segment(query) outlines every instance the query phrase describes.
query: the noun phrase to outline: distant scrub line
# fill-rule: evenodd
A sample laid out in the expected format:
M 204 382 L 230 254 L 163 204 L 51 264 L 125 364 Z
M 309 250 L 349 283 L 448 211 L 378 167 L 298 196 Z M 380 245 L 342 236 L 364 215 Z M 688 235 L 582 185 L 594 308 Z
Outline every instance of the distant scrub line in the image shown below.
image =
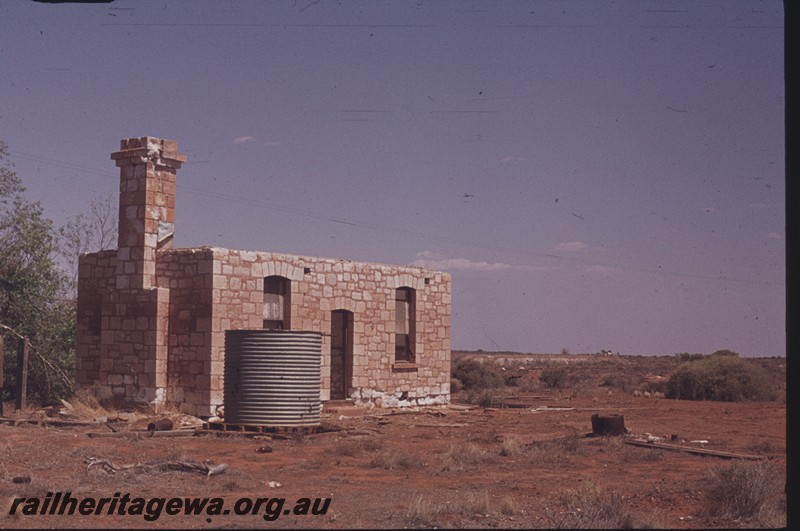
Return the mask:
M 544 367 L 537 371 L 538 381 L 525 377 L 525 372 L 505 367 L 487 357 L 479 359 L 480 354 L 454 357 L 451 376 L 451 389 L 452 393 L 463 392 L 465 401 L 491 407 L 495 400 L 495 394 L 504 387 L 520 387 L 524 391 L 549 390 L 560 390 L 592 384 L 634 393 L 638 396 L 662 396 L 673 399 L 738 402 L 743 401 L 772 401 L 778 399 L 778 387 L 769 373 L 754 360 L 742 359 L 736 352 L 729 350 L 719 350 L 709 355 L 680 353 L 664 362 L 660 362 L 660 367 L 668 377 L 655 376 L 655 381 L 651 375 L 630 373 L 619 369 L 618 365 L 609 365 L 606 374 L 589 374 L 577 364 L 568 365 L 543 361 Z

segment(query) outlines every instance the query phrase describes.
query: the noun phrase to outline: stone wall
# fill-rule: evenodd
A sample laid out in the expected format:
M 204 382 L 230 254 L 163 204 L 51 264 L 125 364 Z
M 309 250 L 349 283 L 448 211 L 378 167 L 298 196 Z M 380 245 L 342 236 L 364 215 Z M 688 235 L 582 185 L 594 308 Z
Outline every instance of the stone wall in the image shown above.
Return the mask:
M 101 360 L 103 359 L 103 350 L 101 346 L 101 331 L 109 329 L 110 317 L 108 308 L 110 293 L 115 289 L 116 249 L 96 253 L 84 254 L 79 257 L 78 274 L 77 319 L 76 381 L 83 384 L 99 383 L 100 379 Z
M 169 291 L 164 289 L 116 289 L 117 274 L 116 250 L 82 255 L 79 259 L 77 326 L 76 379 L 80 385 L 99 384 L 110 388 L 115 395 L 134 401 L 162 404 L 165 398 Z
M 358 403 L 387 407 L 438 404 L 449 402 L 451 275 L 417 268 L 260 252 L 238 251 L 216 248 L 166 250 L 157 252 L 155 287 L 149 290 L 114 289 L 116 258 L 112 251 L 81 256 L 79 275 L 78 344 L 78 382 L 107 384 L 116 394 L 134 400 L 161 403 L 165 400 L 176 404 L 187 413 L 211 416 L 223 402 L 225 330 L 262 328 L 265 277 L 275 275 L 290 280 L 291 304 L 288 320 L 291 329 L 323 332 L 321 400 L 331 399 L 331 317 L 333 310 L 347 310 L 353 313 L 352 373 L 346 393 Z M 416 290 L 415 363 L 395 362 L 395 289 L 404 287 Z M 96 322 L 98 310 L 103 318 Z
M 212 313 L 212 254 L 209 249 L 202 250 L 170 250 L 157 252 L 157 280 L 158 286 L 169 290 L 169 317 L 167 377 L 167 400 L 180 406 L 185 411 L 191 413 L 214 414 L 210 409 L 212 392 L 222 390 L 221 382 L 217 381 L 212 385 L 210 376 L 216 367 L 212 367 L 210 336 Z
M 418 268 L 206 247 L 198 249 L 173 249 L 176 171 L 187 158 L 177 152 L 176 142 L 149 137 L 123 139 L 120 150 L 111 155 L 120 169 L 119 249 L 82 255 L 79 262 L 76 382 L 83 385 L 95 383 L 110 387 L 114 394 L 132 401 L 147 402 L 157 407 L 171 400 L 187 413 L 210 416 L 223 401 L 225 330 L 255 329 L 274 325 L 273 312 L 282 310 L 284 328 L 323 333 L 321 400 L 330 400 L 333 384 L 339 395 L 382 407 L 442 404 L 449 401 L 451 280 L 448 274 Z M 410 360 L 395 360 L 396 309 L 398 288 L 413 289 L 413 327 Z M 337 356 L 336 370 L 332 371 L 331 329 L 333 311 L 347 311 L 349 356 Z M 288 294 L 265 293 L 265 277 L 278 276 L 290 284 Z
M 174 141 L 148 137 L 122 139 L 119 150 L 111 155 L 120 171 L 118 250 L 85 255 L 79 259 L 79 282 L 77 376 L 79 383 L 97 383 L 110 387 L 114 393 L 130 400 L 150 402 L 158 406 L 164 402 L 167 376 L 167 340 L 169 313 L 169 289 L 156 287 L 156 252 L 171 248 L 174 225 L 176 171 L 187 158 L 177 152 L 177 145 Z M 97 325 L 97 314 L 101 315 L 99 331 Z
M 417 268 L 261 252 L 237 251 L 214 248 L 211 342 L 212 360 L 222 360 L 224 352 L 224 331 L 233 328 L 262 328 L 264 277 L 275 275 L 289 279 L 291 288 L 290 328 L 294 330 L 323 332 L 322 400 L 330 400 L 331 378 L 331 311 L 347 310 L 353 313 L 353 354 L 352 381 L 348 390 L 349 396 L 360 402 L 389 407 L 445 403 L 449 401 L 450 359 L 451 280 L 449 274 Z M 402 287 L 414 288 L 416 295 L 416 359 L 414 364 L 395 363 L 395 290 Z

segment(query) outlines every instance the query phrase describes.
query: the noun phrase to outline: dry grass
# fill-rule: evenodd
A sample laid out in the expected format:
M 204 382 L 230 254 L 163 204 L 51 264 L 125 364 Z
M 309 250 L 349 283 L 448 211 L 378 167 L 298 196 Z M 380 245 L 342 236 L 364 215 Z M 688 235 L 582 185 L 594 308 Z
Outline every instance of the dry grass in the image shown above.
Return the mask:
M 501 440 L 497 435 L 493 433 L 483 432 L 469 432 L 466 436 L 466 441 L 470 443 L 479 444 L 493 444 Z
M 440 458 L 442 465 L 441 471 L 461 472 L 472 469 L 484 464 L 490 463 L 496 460 L 497 454 L 489 451 L 477 444 L 470 442 L 466 442 L 449 445 L 441 454 Z
M 406 450 L 391 448 L 380 450 L 370 461 L 369 466 L 373 468 L 379 468 L 392 471 L 401 471 L 413 469 L 421 466 L 420 461 L 413 455 Z
M 500 514 L 507 516 L 512 516 L 519 512 L 519 507 L 516 501 L 512 498 L 504 497 L 495 503 L 495 509 L 500 512 Z
M 569 454 L 586 453 L 581 443 L 582 437 L 576 433 L 572 433 L 544 441 L 539 441 L 533 442 L 529 445 L 531 450 L 548 451 L 561 452 Z
M 383 444 L 381 440 L 376 438 L 371 437 L 362 439 L 342 438 L 336 440 L 332 445 L 325 448 L 325 453 L 335 456 L 340 457 L 344 456 L 349 457 L 359 457 L 365 452 L 370 452 L 379 450 L 383 448 Z
M 513 437 L 507 437 L 502 440 L 500 451 L 499 452 L 501 456 L 508 457 L 515 457 L 520 455 L 524 453 L 526 449 L 524 445 L 517 439 Z
M 548 440 L 534 442 L 528 445 L 528 454 L 533 464 L 546 466 L 553 464 L 561 464 L 568 460 L 572 455 L 581 455 L 586 453 L 586 449 L 582 442 L 582 436 L 576 433 L 571 433 L 563 436 Z
M 164 460 L 168 462 L 175 461 L 184 461 L 188 457 L 184 448 L 176 439 L 171 439 L 167 444 Z
M 450 527 L 443 520 L 443 515 L 446 511 L 446 506 L 441 503 L 435 503 L 430 497 L 420 494 L 411 501 L 407 507 L 404 515 L 409 525 L 416 528 L 423 527 Z
M 747 448 L 747 451 L 758 454 L 773 454 L 782 453 L 783 449 L 777 444 L 772 441 L 768 440 L 763 440 L 751 443 Z
M 624 463 L 651 463 L 664 461 L 665 457 L 665 452 L 659 449 L 643 448 L 626 445 L 622 437 L 610 436 L 605 437 L 594 437 L 588 440 L 585 444 L 589 447 L 597 448 L 596 452 L 605 453 L 619 459 Z
M 9 457 L 11 453 L 11 445 L 6 441 L 0 441 L 0 480 L 4 480 L 8 472 L 5 464 Z
M 623 371 L 615 370 L 604 375 L 601 380 L 599 385 L 602 387 L 606 387 L 619 390 L 628 393 L 637 388 L 640 382 L 640 376 Z
M 647 448 L 635 447 L 628 445 L 621 445 L 621 450 L 622 461 L 626 463 L 658 462 L 664 460 L 664 452 L 665 451 Z
M 752 522 L 786 520 L 785 499 L 781 495 L 783 473 L 776 466 L 768 462 L 752 462 L 738 461 L 726 466 L 716 467 L 710 470 L 707 477 L 708 487 L 705 493 L 705 512 L 710 515 L 739 518 Z
M 616 493 L 602 490 L 593 485 L 586 485 L 579 489 L 564 491 L 557 496 L 555 500 L 556 509 L 549 507 L 546 512 L 552 523 L 552 528 L 563 529 L 644 529 L 662 527 L 655 522 L 637 517 L 626 505 L 622 497 Z
M 108 459 L 113 461 L 118 455 L 117 451 L 113 448 L 99 446 L 92 444 L 87 444 L 73 449 L 67 454 L 73 458 L 79 458 L 81 461 L 86 458 L 91 457 L 101 459 Z
M 73 408 L 72 413 L 76 416 L 85 419 L 95 419 L 104 416 L 108 416 L 109 412 L 101 403 L 97 396 L 97 389 L 91 388 L 79 389 L 69 401 Z
M 466 496 L 458 498 L 455 503 L 455 511 L 462 514 L 469 515 L 488 515 L 495 510 L 494 504 L 490 496 L 487 492 L 469 492 Z
M 568 453 L 586 453 L 582 444 L 583 436 L 577 433 L 570 433 L 568 434 L 550 441 L 550 445 L 556 448 L 564 451 Z
M 514 500 L 507 498 L 496 500 L 486 491 L 466 493 L 444 501 L 436 500 L 424 495 L 418 495 L 408 504 L 404 516 L 409 525 L 416 528 L 423 527 L 445 528 L 462 527 L 482 527 L 486 525 L 485 517 L 498 516 L 511 516 L 518 513 L 517 504 Z

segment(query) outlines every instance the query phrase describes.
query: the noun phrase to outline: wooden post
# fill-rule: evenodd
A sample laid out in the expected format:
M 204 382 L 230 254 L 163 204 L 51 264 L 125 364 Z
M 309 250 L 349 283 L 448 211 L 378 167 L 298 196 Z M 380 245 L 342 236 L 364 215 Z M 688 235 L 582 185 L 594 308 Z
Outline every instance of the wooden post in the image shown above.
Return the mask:
M 0 416 L 1 418 L 4 414 L 3 408 L 4 380 L 4 334 L 0 333 Z
M 29 346 L 27 338 L 22 338 L 18 343 L 17 368 L 16 395 L 16 409 L 19 410 L 25 409 L 26 405 L 28 366 L 28 360 Z

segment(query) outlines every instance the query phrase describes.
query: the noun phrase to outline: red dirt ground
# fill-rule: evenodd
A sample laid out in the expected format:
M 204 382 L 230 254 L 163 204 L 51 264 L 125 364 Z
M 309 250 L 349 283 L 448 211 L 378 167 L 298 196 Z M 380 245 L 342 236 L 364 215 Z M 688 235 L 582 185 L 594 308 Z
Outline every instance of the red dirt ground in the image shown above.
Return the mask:
M 531 528 L 581 525 L 577 508 L 566 505 L 565 492 L 583 493 L 586 512 L 590 489 L 614 496 L 634 527 L 689 528 L 753 527 L 753 522 L 706 514 L 704 506 L 709 470 L 742 461 L 623 445 L 623 437 L 589 437 L 592 413 L 624 415 L 625 425 L 633 434 L 678 435 L 677 445 L 700 447 L 692 440 L 707 440 L 706 449 L 764 456 L 775 469 L 774 480 L 781 492 L 786 480 L 786 406 L 783 400 L 759 403 L 697 402 L 640 397 L 595 386 L 577 396 L 549 390 L 517 397 L 516 408 L 429 408 L 423 411 L 376 411 L 360 415 L 346 408 L 323 414 L 323 427 L 332 430 L 309 435 L 279 434 L 274 439 L 212 434 L 173 438 L 130 434 L 121 438 L 88 437 L 88 433 L 112 433 L 105 424 L 83 427 L 40 427 L 34 424 L 0 424 L 0 528 L 237 528 L 271 527 L 360 528 L 444 527 Z M 7 515 L 15 497 L 45 497 L 48 492 L 69 491 L 76 497 L 111 497 L 117 492 L 135 497 L 222 497 L 229 509 L 241 497 L 285 497 L 287 509 L 299 498 L 331 497 L 326 515 L 283 515 L 269 523 L 260 515 L 162 515 L 151 523 L 136 515 L 46 516 Z M 225 473 L 209 477 L 190 472 L 123 470 L 111 475 L 97 466 L 87 469 L 86 457 L 108 458 L 116 465 L 207 459 L 230 465 Z M 12 477 L 31 476 L 30 484 L 12 484 Z M 769 504 L 785 508 L 779 493 Z M 266 445 L 270 453 L 256 452 Z M 281 484 L 270 489 L 270 480 Z M 786 525 L 778 519 L 771 526 Z

